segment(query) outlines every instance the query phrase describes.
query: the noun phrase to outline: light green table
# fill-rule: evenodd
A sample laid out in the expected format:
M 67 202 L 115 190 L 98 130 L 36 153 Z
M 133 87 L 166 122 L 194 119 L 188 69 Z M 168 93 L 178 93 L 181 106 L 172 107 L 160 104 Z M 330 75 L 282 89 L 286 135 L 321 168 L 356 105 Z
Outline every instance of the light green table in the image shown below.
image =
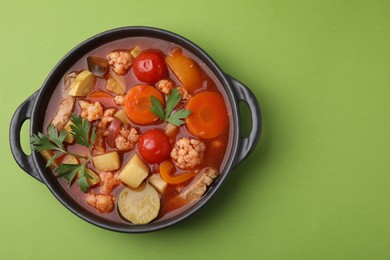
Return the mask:
M 14 1 L 6 2 L 2 0 L 0 12 L 0 112 L 1 175 L 0 188 L 0 259 L 273 259 L 389 259 L 390 253 L 390 1 L 244 1 L 170 1 Z M 264 131 L 260 142 L 254 153 L 231 174 L 224 186 L 213 200 L 197 214 L 174 227 L 157 232 L 137 235 L 110 232 L 91 225 L 74 216 L 54 198 L 46 187 L 24 173 L 15 163 L 9 149 L 9 122 L 17 106 L 38 89 L 56 63 L 74 46 L 93 35 L 105 30 L 128 25 L 144 25 L 164 28 L 183 35 L 200 45 L 221 65 L 222 69 L 248 85 L 259 99 L 263 113 Z M 23 147 L 28 149 L 28 123 L 22 130 Z

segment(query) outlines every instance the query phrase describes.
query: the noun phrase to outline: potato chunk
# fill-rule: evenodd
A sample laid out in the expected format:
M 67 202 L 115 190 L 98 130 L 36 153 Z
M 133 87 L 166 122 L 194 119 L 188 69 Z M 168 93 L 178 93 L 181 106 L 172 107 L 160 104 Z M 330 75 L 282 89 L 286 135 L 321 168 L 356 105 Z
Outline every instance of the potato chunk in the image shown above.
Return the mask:
M 136 189 L 129 188 L 127 187 L 123 189 L 119 195 L 118 202 L 118 208 L 121 215 L 132 223 L 135 224 L 146 224 L 153 220 L 153 219 L 157 217 L 160 207 L 160 198 L 156 190 L 149 184 L 145 182 L 145 184 Z
M 94 88 L 96 81 L 96 76 L 92 74 L 89 70 L 85 70 L 81 72 L 80 72 L 73 81 L 70 86 L 69 93 L 72 96 L 83 97 L 87 96 L 92 90 Z
M 103 154 L 97 155 L 92 158 L 93 163 L 96 169 L 103 172 L 106 171 L 114 171 L 120 168 L 121 165 L 119 155 L 116 151 L 111 151 L 113 152 L 108 152 Z
M 167 182 L 162 179 L 159 174 L 153 174 L 148 180 L 148 181 L 160 194 L 164 192 L 168 185 Z
M 124 109 L 121 109 L 117 111 L 114 115 L 114 117 L 115 117 L 121 121 L 124 125 L 129 125 L 129 120 L 128 120 Z
M 125 82 L 124 78 L 119 76 L 114 73 L 110 72 L 109 75 L 105 88 L 109 91 L 117 94 L 122 95 L 125 93 L 126 89 Z
M 130 160 L 128 161 L 119 174 L 119 179 L 123 182 L 129 186 L 133 188 L 137 188 L 148 175 L 149 171 L 149 167 L 142 161 L 138 155 L 139 154 L 134 154 Z

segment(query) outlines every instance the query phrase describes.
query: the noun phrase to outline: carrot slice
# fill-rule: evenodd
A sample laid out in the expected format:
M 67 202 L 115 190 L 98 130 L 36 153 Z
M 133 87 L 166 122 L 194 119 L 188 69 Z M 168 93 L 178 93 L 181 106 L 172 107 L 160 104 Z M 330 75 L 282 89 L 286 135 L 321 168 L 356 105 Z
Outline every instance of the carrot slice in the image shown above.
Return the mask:
M 227 128 L 229 121 L 227 109 L 223 97 L 219 93 L 207 91 L 198 94 L 192 97 L 189 101 L 187 105 L 186 109 L 191 111 L 191 113 L 185 120 L 188 131 L 194 135 L 201 138 L 210 139 L 214 138 L 218 136 Z
M 192 178 L 197 175 L 196 174 L 195 172 L 187 172 L 174 176 L 170 174 L 174 173 L 175 168 L 172 162 L 168 161 L 164 161 L 160 166 L 160 175 L 163 180 L 170 184 L 177 184 L 182 183 Z
M 151 95 L 158 99 L 164 108 L 165 102 L 163 95 L 154 87 L 149 85 L 136 85 L 129 90 L 125 97 L 124 104 L 126 114 L 130 120 L 137 124 L 144 125 L 150 124 L 158 120 L 158 118 L 155 114 L 151 112 L 150 107 L 152 106 L 151 99 Z

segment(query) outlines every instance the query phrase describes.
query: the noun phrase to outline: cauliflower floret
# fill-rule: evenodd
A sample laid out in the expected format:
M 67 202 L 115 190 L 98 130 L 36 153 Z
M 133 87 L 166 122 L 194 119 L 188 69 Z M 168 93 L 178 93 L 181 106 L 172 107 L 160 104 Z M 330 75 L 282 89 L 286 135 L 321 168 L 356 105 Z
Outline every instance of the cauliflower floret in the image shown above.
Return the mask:
M 106 130 L 111 122 L 114 120 L 114 115 L 116 111 L 116 109 L 112 108 L 108 109 L 106 109 L 103 114 L 100 121 L 97 126 L 98 129 Z
M 134 58 L 133 57 L 129 51 L 114 51 L 108 54 L 109 61 L 109 64 L 114 67 L 113 68 L 114 72 L 119 75 L 124 75 L 127 73 L 131 66 Z
M 189 100 L 192 96 L 188 93 L 187 89 L 182 86 L 180 86 L 179 85 L 178 90 L 181 94 L 182 96 L 182 100 Z
M 139 136 L 136 129 L 134 128 L 129 129 L 128 126 L 124 126 L 120 131 L 119 135 L 116 137 L 115 142 L 116 148 L 121 151 L 127 151 L 131 150 L 136 146 L 134 145 L 138 142 Z
M 87 102 L 83 100 L 79 100 L 79 104 L 81 109 L 81 117 L 84 119 L 88 119 L 89 122 L 102 118 L 103 114 L 103 109 L 102 105 L 98 102 L 95 102 L 94 104 Z
M 174 84 L 172 81 L 164 79 L 161 80 L 156 83 L 156 88 L 166 95 L 170 93 L 174 88 Z M 177 87 L 178 90 L 182 96 L 182 100 L 189 100 L 192 96 L 188 93 L 187 89 L 182 86 Z
M 99 175 L 101 180 L 100 185 L 101 183 L 101 193 L 106 195 L 110 195 L 113 190 L 119 185 L 120 185 L 121 181 L 115 177 L 113 173 L 111 172 L 100 172 Z
M 106 151 L 105 150 L 104 141 L 104 137 L 108 136 L 108 127 L 110 123 L 114 120 L 114 115 L 116 111 L 116 109 L 112 108 L 110 109 L 105 110 L 97 126 L 96 134 L 96 138 L 94 143 L 94 147 L 97 151 L 102 152 Z
M 124 104 L 124 96 L 122 95 L 116 95 L 114 98 L 114 100 L 115 104 L 119 106 L 123 106 Z
M 182 169 L 191 169 L 199 165 L 203 161 L 204 152 L 206 148 L 205 144 L 201 141 L 196 139 L 182 138 L 176 142 L 175 146 L 171 152 L 171 156 L 173 160 L 178 167 Z
M 90 193 L 88 196 L 87 201 L 88 205 L 89 205 L 95 208 L 99 211 L 103 213 L 107 213 L 112 211 L 114 208 L 115 198 L 111 195 L 98 194 Z
M 161 79 L 163 80 L 158 81 L 156 85 L 156 88 L 161 91 L 161 92 L 165 94 L 169 94 L 172 90 L 174 88 L 174 84 L 170 81 L 165 79 Z

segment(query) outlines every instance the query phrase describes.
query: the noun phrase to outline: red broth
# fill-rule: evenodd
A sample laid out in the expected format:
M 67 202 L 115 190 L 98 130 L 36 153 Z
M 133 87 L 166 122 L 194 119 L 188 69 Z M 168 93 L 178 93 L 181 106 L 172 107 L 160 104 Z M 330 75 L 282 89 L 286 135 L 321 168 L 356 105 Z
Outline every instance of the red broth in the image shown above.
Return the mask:
M 162 40 L 144 37 L 132 37 L 111 42 L 95 49 L 83 57 L 66 72 L 55 90 L 47 108 L 44 125 L 46 130 L 57 112 L 61 100 L 68 96 L 68 90 L 65 89 L 64 82 L 66 76 L 72 72 L 79 72 L 88 68 L 87 63 L 87 57 L 92 56 L 96 56 L 104 58 L 112 51 L 116 50 L 131 49 L 137 45 L 142 51 L 154 49 L 160 51 L 165 55 L 169 55 L 179 47 L 182 51 L 183 55 L 189 57 L 197 63 L 201 71 L 202 83 L 195 91 L 189 92 L 193 96 L 204 91 L 211 91 L 219 93 L 224 97 L 229 119 L 231 121 L 228 103 L 219 82 L 213 74 L 202 62 L 189 52 L 183 48 L 172 43 Z M 201 140 L 206 146 L 203 162 L 195 168 L 199 171 L 206 167 L 212 167 L 222 172 L 229 144 L 229 137 L 230 131 L 228 126 L 218 137 L 210 139 L 203 139 L 194 135 L 189 132 L 184 124 L 179 129 L 178 133 L 171 141 L 173 146 L 176 141 L 185 137 Z M 161 206 L 157 217 L 153 221 L 170 217 L 180 211 L 186 208 L 185 204 L 190 204 L 194 201 L 184 201 L 178 198 L 179 194 L 188 186 L 192 184 L 196 179 L 196 177 L 181 184 L 168 184 L 167 189 L 163 193 L 159 194 Z M 118 210 L 117 202 L 112 212 L 107 213 L 102 213 L 86 203 L 88 193 L 83 193 L 75 182 L 69 186 L 68 182 L 62 178 L 58 178 L 59 183 L 68 194 L 83 207 L 92 212 L 112 221 L 123 223 L 131 223 L 122 217 Z M 78 100 L 84 100 L 90 102 L 99 101 L 105 109 L 109 108 L 122 109 L 123 107 L 115 104 L 113 98 L 91 98 L 90 94 L 86 97 L 76 97 L 75 107 L 73 113 L 79 115 L 81 110 L 78 104 Z M 139 135 L 151 129 L 160 129 L 164 132 L 168 123 L 158 120 L 157 122 L 147 125 L 139 125 L 130 121 L 130 126 L 137 129 Z M 138 153 L 138 143 L 133 150 L 125 152 L 118 151 L 122 164 L 120 168 L 112 173 L 117 177 L 126 162 L 136 153 Z M 133 68 L 131 68 L 124 77 L 125 79 L 126 92 L 134 86 L 138 84 L 147 84 L 140 82 L 134 74 Z M 106 78 L 98 78 L 92 92 L 103 91 L 108 93 L 113 97 L 117 94 L 105 90 Z M 71 152 L 79 154 L 86 154 L 87 152 L 85 148 L 77 144 L 66 144 L 65 147 Z M 166 78 L 174 82 L 177 87 L 183 85 L 168 66 L 168 75 Z M 149 163 L 149 176 L 155 173 L 159 173 L 159 163 Z M 116 199 L 126 184 L 122 183 L 111 192 Z M 88 191 L 99 194 L 101 187 L 97 184 Z M 184 108 L 188 101 L 184 101 L 178 105 L 177 109 Z M 87 167 L 98 173 L 97 169 L 89 162 Z M 176 174 L 180 174 L 187 171 L 177 168 Z M 106 152 L 116 150 L 106 145 Z M 94 149 L 93 154 L 99 154 Z M 52 174 L 56 175 L 54 169 Z

